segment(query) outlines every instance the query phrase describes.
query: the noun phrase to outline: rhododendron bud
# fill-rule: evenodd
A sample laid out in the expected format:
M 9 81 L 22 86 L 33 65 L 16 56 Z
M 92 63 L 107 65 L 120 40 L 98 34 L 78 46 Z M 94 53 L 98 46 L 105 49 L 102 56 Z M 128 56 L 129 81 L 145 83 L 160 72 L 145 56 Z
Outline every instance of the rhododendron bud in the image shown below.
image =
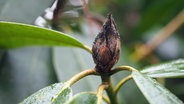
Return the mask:
M 112 67 L 116 64 L 119 59 L 120 53 L 120 37 L 118 31 L 117 31 L 115 23 L 113 18 L 111 14 L 110 13 L 107 17 L 107 19 L 102 28 L 100 32 L 95 39 L 94 44 L 92 48 L 92 53 L 93 59 L 96 65 L 95 68 L 100 74 L 109 74 L 109 71 L 110 73 Z

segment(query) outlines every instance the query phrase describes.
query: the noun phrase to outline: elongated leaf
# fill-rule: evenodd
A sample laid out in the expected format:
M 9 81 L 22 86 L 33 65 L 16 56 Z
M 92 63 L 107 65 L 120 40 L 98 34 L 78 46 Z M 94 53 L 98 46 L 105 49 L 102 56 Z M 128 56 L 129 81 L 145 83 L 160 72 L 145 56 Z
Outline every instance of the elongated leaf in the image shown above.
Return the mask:
M 97 99 L 96 94 L 87 92 L 81 92 L 83 93 L 76 94 L 71 100 L 66 103 L 67 104 L 96 104 L 97 103 Z
M 162 64 L 157 65 L 146 68 L 141 71 L 141 73 L 143 73 L 151 77 L 159 78 L 163 77 L 162 78 L 179 77 L 184 77 L 184 61 L 183 59 L 180 59 L 173 61 Z
M 180 100 L 173 94 L 153 79 L 145 75 L 143 75 L 139 72 L 137 71 L 133 71 L 132 74 L 134 80 L 137 85 L 148 101 L 149 103 L 154 104 L 164 104 L 162 103 L 167 104 L 182 104 L 184 103 Z
M 69 100 L 72 96 L 72 90 L 70 89 L 71 88 L 66 85 L 68 84 L 58 83 L 57 83 L 42 89 L 32 95 L 26 99 L 22 102 L 20 103 L 23 104 L 57 104 L 59 102 L 61 104 L 62 104 Z
M 36 45 L 53 46 L 70 46 L 84 48 L 84 45 L 80 42 L 72 37 L 60 32 L 55 31 L 44 28 L 42 28 L 34 26 L 22 24 L 6 22 L 0 22 L 0 32 L 1 30 L 0 37 L 0 48 L 13 48 L 27 46 Z
M 2 60 L 0 60 L 0 104 L 16 104 L 21 101 L 25 98 L 39 89 L 49 85 L 56 82 L 56 78 L 53 66 L 52 67 L 51 52 L 52 52 L 50 48 L 46 47 L 31 47 L 29 48 L 25 48 L 9 50 L 1 50 L 1 52 L 3 52 L 2 56 Z M 44 14 L 45 9 L 49 7 L 55 1 L 53 0 L 0 0 L 0 20 L 3 21 L 7 21 L 24 23 L 29 24 L 34 24 L 36 18 L 39 16 Z

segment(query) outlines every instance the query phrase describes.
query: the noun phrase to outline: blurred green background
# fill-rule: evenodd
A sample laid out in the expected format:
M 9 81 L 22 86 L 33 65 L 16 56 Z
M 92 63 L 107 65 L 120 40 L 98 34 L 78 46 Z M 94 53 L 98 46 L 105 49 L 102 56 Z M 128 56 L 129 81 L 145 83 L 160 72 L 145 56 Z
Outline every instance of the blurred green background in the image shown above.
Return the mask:
M 121 44 L 122 52 L 120 60 L 116 66 L 121 65 L 129 65 L 139 69 L 143 68 L 143 67 L 159 63 L 184 57 L 184 29 L 183 31 L 184 14 L 183 10 L 184 0 L 104 0 L 59 0 L 57 8 L 55 10 L 57 3 L 53 0 L 0 0 L 0 21 L 9 21 L 30 24 L 53 29 L 67 33 L 75 37 L 85 44 L 92 46 L 95 37 L 99 32 L 107 14 L 112 13 L 121 37 Z M 94 64 L 91 55 L 82 49 L 62 47 L 47 47 L 33 46 L 35 47 L 16 48 L 18 49 L 4 50 L 0 49 L 0 104 L 13 104 L 21 101 L 38 90 L 51 84 L 58 82 L 63 82 L 67 80 L 75 74 L 83 70 L 94 67 Z M 120 102 L 126 104 L 146 104 L 148 103 L 135 84 L 131 79 L 120 89 L 119 98 Z M 98 86 L 100 83 L 100 78 L 94 76 L 90 76 L 81 80 L 72 87 L 74 93 L 85 91 L 97 91 Z M 183 101 L 184 101 L 184 79 L 180 78 L 175 79 L 157 79 L 161 83 Z M 113 76 L 113 84 L 116 85 L 119 80 L 120 80 L 129 73 L 122 72 Z M 180 22 L 172 22 L 173 20 Z M 161 30 L 165 32 L 160 33 Z

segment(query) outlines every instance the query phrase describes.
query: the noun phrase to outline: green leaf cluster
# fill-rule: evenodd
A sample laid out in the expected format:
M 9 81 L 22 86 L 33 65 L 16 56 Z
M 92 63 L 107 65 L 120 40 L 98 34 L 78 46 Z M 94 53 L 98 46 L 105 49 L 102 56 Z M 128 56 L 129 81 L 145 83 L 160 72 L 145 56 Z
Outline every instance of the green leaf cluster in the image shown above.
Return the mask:
M 1 30 L 0 39 L 0 48 L 4 49 L 8 49 L 26 46 L 42 45 L 45 46 L 69 46 L 81 48 L 87 50 L 85 51 L 89 51 L 86 47 L 86 46 L 76 39 L 63 33 L 58 32 L 51 30 L 37 27 L 23 24 L 12 23 L 8 22 L 0 22 L 0 32 Z M 175 103 L 180 104 L 184 103 L 180 100 L 173 94 L 161 85 L 155 80 L 150 77 L 157 78 L 184 77 L 184 61 L 183 59 L 179 59 L 174 61 L 157 65 L 145 68 L 141 71 L 140 72 L 134 69 L 132 69 L 132 73 L 131 74 L 135 82 L 148 101 L 149 103 L 156 104 L 162 104 L 163 102 L 167 104 L 171 104 Z M 22 104 L 33 103 L 42 104 L 40 103 L 47 104 L 45 103 L 52 104 L 56 104 L 60 103 L 65 104 L 96 104 L 98 98 L 97 98 L 96 94 L 87 92 L 83 93 L 76 94 L 75 96 L 72 96 L 72 91 L 68 83 L 57 83 L 42 89 L 32 95 L 23 101 Z
M 7 21 L 13 21 L 11 22 L 3 22 L 7 29 L 3 26 L 1 31 L 9 31 L 7 36 L 16 36 L 10 38 L 5 35 L 0 33 L 6 40 L 2 41 L 0 37 L 2 44 L 0 51 L 0 103 L 12 104 L 20 102 L 26 97 L 40 89 L 53 83 L 62 82 L 67 80 L 77 73 L 86 69 L 94 67 L 93 61 L 90 54 L 78 48 L 70 48 L 73 47 L 79 47 L 73 44 L 69 44 L 60 39 L 54 42 L 46 38 L 49 33 L 62 37 L 58 35 L 63 35 L 64 33 L 54 31 L 50 32 L 50 29 L 41 28 L 46 36 L 36 35 L 41 33 L 33 30 L 38 30 L 29 28 L 36 27 L 18 23 L 34 24 L 38 25 L 35 21 L 42 16 L 44 18 L 50 8 L 49 8 L 54 1 L 52 0 L 0 0 L 0 20 Z M 123 0 L 94 0 L 89 2 L 90 11 L 97 13 L 106 15 L 110 10 L 113 14 L 121 35 L 122 47 L 122 53 L 118 65 L 124 64 L 133 66 L 139 69 L 143 69 L 138 65 L 146 64 L 150 61 L 152 61 L 148 56 L 145 63 L 143 60 L 133 64 L 129 57 L 134 47 L 144 40 L 149 41 L 150 36 L 156 35 L 157 31 L 161 29 L 173 19 L 183 8 L 184 0 L 165 0 L 161 1 L 157 0 L 149 1 Z M 162 92 L 169 92 L 163 88 L 153 88 L 154 91 L 163 90 L 159 93 L 161 97 L 165 96 L 172 102 L 170 98 L 170 91 L 175 94 L 183 101 L 184 88 L 183 79 L 183 59 L 176 60 L 157 65 L 147 67 L 140 71 L 132 72 L 130 76 L 133 76 L 133 80 L 128 80 L 130 81 L 122 86 L 118 93 L 120 104 L 130 104 L 139 103 L 144 104 L 157 102 L 154 100 L 152 101 L 147 99 L 154 97 L 149 94 L 152 84 L 148 83 L 159 83 L 156 81 L 150 81 L 154 78 L 163 81 L 161 87 L 165 86 L 170 90 L 168 96 L 165 94 L 160 93 Z M 61 27 L 67 29 L 66 34 L 75 31 L 75 38 L 73 42 L 76 40 L 82 45 L 83 49 L 90 51 L 90 49 L 82 44 L 83 42 L 91 47 L 93 40 L 93 35 L 87 36 L 91 31 L 87 33 L 81 33 L 77 37 L 79 30 L 83 32 L 81 26 L 89 26 L 83 22 L 79 24 L 78 19 L 72 15 L 66 18 L 63 14 L 61 21 Z M 175 59 L 184 55 L 183 40 L 183 25 L 173 34 L 175 35 L 166 40 L 172 43 L 174 39 L 177 45 L 173 46 L 169 44 L 169 48 L 163 48 L 164 50 L 162 53 L 157 50 L 154 51 L 159 55 L 156 55 L 159 60 L 168 60 Z M 95 93 L 94 93 L 82 92 L 83 91 L 96 91 L 97 87 L 101 83 L 98 77 L 93 76 L 87 77 L 73 85 L 72 88 L 74 96 L 69 96 L 81 101 L 83 97 L 89 95 L 95 96 Z M 117 84 L 120 78 L 128 76 L 126 72 L 116 74 L 112 79 L 113 84 Z M 78 6 L 67 5 L 64 11 L 67 13 L 67 9 L 76 13 L 78 12 L 81 17 L 81 12 Z M 149 90 L 141 88 L 139 84 L 150 85 Z M 166 53 L 174 53 L 179 51 L 178 56 L 174 58 Z M 63 85 L 61 83 L 61 87 L 58 91 L 59 95 L 61 95 Z M 29 39 L 29 33 L 33 33 L 34 37 Z M 46 19 L 46 27 L 51 27 L 47 25 L 51 22 Z M 27 33 L 25 29 L 26 25 L 31 32 Z M 74 97 L 80 94 L 80 91 L 84 96 L 81 97 Z M 19 34 L 19 36 L 9 32 L 13 31 Z M 27 39 L 22 37 L 25 33 L 27 35 Z M 85 19 L 82 13 L 82 19 L 79 16 L 80 20 Z M 63 47 L 55 47 L 49 48 L 52 46 L 65 46 Z M 48 37 L 52 39 L 57 40 L 55 37 Z M 43 95 L 39 94 L 44 98 L 48 94 Z M 19 29 L 17 25 L 21 25 Z M 68 31 L 68 27 L 72 29 Z M 48 30 L 48 34 L 44 32 Z M 156 86 L 160 86 L 160 84 L 156 84 Z M 150 56 L 155 56 L 155 53 Z M 59 99 L 58 95 L 55 97 Z M 181 101 L 175 100 L 179 103 Z M 140 88 L 141 92 L 137 89 Z M 146 99 L 142 96 L 145 95 Z M 70 35 L 69 38 L 73 38 Z M 168 49 L 172 49 L 169 52 Z M 90 28 L 92 29 L 90 24 Z M 54 100 L 57 101 L 61 100 Z

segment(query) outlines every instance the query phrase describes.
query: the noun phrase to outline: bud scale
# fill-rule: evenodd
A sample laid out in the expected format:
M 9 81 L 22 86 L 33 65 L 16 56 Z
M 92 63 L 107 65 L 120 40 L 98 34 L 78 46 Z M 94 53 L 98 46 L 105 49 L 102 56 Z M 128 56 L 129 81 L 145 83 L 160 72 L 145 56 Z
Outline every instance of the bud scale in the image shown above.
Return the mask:
M 95 39 L 94 44 L 92 48 L 92 53 L 93 59 L 96 65 L 95 68 L 100 74 L 109 74 L 109 71 L 110 73 L 112 67 L 116 64 L 119 59 L 120 53 L 120 37 L 118 32 L 116 28 L 116 26 L 111 14 L 110 13 L 107 17 L 107 19 L 102 28 L 100 33 L 99 33 Z

